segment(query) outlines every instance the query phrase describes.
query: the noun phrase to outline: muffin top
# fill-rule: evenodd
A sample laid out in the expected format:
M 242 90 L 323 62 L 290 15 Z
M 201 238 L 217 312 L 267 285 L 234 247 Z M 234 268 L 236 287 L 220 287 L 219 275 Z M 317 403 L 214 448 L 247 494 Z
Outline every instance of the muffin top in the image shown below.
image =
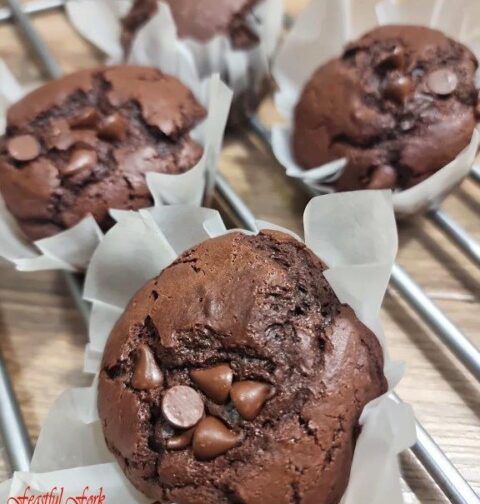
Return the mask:
M 207 113 L 186 87 L 179 81 L 154 69 L 129 66 L 115 66 L 81 71 L 49 83 L 31 93 L 9 109 L 6 134 L 0 141 L 0 190 L 9 210 L 15 216 L 26 235 L 32 240 L 51 236 L 76 224 L 89 213 L 93 214 L 102 229 L 107 230 L 111 223 L 108 213 L 109 208 L 134 209 L 148 206 L 151 201 L 145 178 L 147 172 L 179 174 L 193 167 L 202 155 L 204 149 L 190 138 L 190 131 Z
M 386 391 L 381 347 L 375 335 L 358 320 L 350 307 L 341 304 L 324 277 L 325 265 L 303 244 L 283 233 L 265 230 L 255 237 L 236 232 L 206 241 L 182 254 L 174 263 L 145 285 L 133 298 L 111 333 L 106 347 L 99 380 L 98 408 L 107 444 L 131 481 L 139 490 L 155 500 L 180 504 L 226 504 L 234 502 L 249 504 L 335 504 L 340 501 L 348 481 L 356 439 L 359 432 L 358 420 L 365 404 Z
M 475 74 L 478 64 L 476 58 L 469 49 L 438 31 L 426 27 L 389 25 L 380 27 L 348 45 L 341 57 L 330 61 L 317 70 L 305 87 L 295 110 L 293 145 L 294 156 L 301 167 L 309 169 L 342 157 L 347 158 L 348 164 L 336 183 L 336 190 L 373 189 L 391 188 L 406 189 L 424 180 L 451 161 L 469 144 L 477 119 L 478 90 L 475 85 Z
M 252 15 L 252 10 L 261 0 L 136 0 L 128 14 L 122 21 L 123 26 L 122 41 L 125 50 L 128 51 L 138 30 L 157 12 L 160 1 L 168 4 L 177 27 L 177 32 L 180 38 L 189 38 L 205 43 L 217 35 L 224 35 L 229 38 L 234 48 L 239 49 L 249 49 L 257 45 L 259 41 L 258 37 L 249 25 L 248 16 Z

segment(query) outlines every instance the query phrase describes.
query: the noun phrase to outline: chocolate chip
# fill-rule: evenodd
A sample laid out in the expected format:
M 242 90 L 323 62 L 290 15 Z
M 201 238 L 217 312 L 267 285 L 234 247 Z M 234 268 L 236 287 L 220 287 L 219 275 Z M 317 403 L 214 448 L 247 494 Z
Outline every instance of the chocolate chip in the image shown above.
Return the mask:
M 404 104 L 406 100 L 411 93 L 413 88 L 412 82 L 410 78 L 405 76 L 399 76 L 394 79 L 387 82 L 384 88 L 383 92 L 385 97 L 390 100 L 394 101 L 399 104 Z
M 204 403 L 200 395 L 192 388 L 187 386 L 179 385 L 171 388 L 165 393 L 162 402 L 162 411 L 164 416 L 169 423 L 175 427 L 185 429 L 189 429 L 198 423 L 204 415 Z
M 90 150 L 82 149 L 74 151 L 67 166 L 62 171 L 64 175 L 69 176 L 85 170 L 92 170 L 96 166 L 97 162 L 97 155 L 94 151 Z
M 72 146 L 73 142 L 72 136 L 68 122 L 64 119 L 52 119 L 49 124 L 46 134 L 47 139 L 46 140 L 49 148 L 55 148 L 64 151 L 68 149 Z
M 228 398 L 232 384 L 233 376 L 233 372 L 229 365 L 225 364 L 222 364 L 217 366 L 205 369 L 192 370 L 190 374 L 192 380 L 210 399 L 219 404 L 223 404 Z
M 98 129 L 98 133 L 100 137 L 107 140 L 116 141 L 121 140 L 125 135 L 127 127 L 126 123 L 123 117 L 118 113 L 114 113 L 104 119 L 101 123 Z
M 195 428 L 191 428 L 177 436 L 172 437 L 166 440 L 166 448 L 172 450 L 179 450 L 187 448 L 192 442 L 193 436 L 194 436 Z
M 427 78 L 427 85 L 430 90 L 434 93 L 438 95 L 448 95 L 454 92 L 458 84 L 458 78 L 456 74 L 452 71 L 448 69 L 440 69 L 430 73 Z
M 39 156 L 41 151 L 41 147 L 39 143 L 35 137 L 31 135 L 21 135 L 13 138 L 8 141 L 7 148 L 10 155 L 12 157 L 16 160 L 22 162 L 31 161 L 35 159 Z
M 97 124 L 99 120 L 99 116 L 95 108 L 91 107 L 87 107 L 79 112 L 70 122 L 70 126 L 74 128 L 83 129 L 93 129 Z
M 136 362 L 132 380 L 132 386 L 138 390 L 148 390 L 160 387 L 162 386 L 164 379 L 163 375 L 156 361 L 151 349 L 146 345 L 142 345 L 138 348 L 137 355 L 137 360 Z
M 396 184 L 397 178 L 397 174 L 393 167 L 388 165 L 384 165 L 376 168 L 367 186 L 368 189 L 385 189 L 394 188 Z
M 195 430 L 193 438 L 193 452 L 195 457 L 200 460 L 210 460 L 225 453 L 232 448 L 238 445 L 243 439 L 242 435 L 228 429 L 221 421 L 216 418 L 211 416 L 207 416 L 200 422 Z
M 406 60 L 405 56 L 405 52 L 403 48 L 397 45 L 393 50 L 393 51 L 387 54 L 381 59 L 380 64 L 384 67 L 392 68 L 402 70 L 405 68 Z
M 230 394 L 233 403 L 240 414 L 245 420 L 254 420 L 261 411 L 266 401 L 272 397 L 274 393 L 274 388 L 267 384 L 254 381 L 241 381 L 233 384 Z

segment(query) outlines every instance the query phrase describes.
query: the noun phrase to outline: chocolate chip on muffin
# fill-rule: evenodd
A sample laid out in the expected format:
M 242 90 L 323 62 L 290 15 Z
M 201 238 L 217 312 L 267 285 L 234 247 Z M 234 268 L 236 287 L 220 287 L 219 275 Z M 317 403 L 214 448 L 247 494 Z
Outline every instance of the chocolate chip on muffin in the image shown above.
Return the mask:
M 317 70 L 305 87 L 295 110 L 293 150 L 297 163 L 306 170 L 340 158 L 347 158 L 347 165 L 335 184 L 338 191 L 361 189 L 405 189 L 420 183 L 454 159 L 469 143 L 477 121 L 476 110 L 478 99 L 475 78 L 478 62 L 470 50 L 436 30 L 424 27 L 391 25 L 379 27 L 347 46 L 342 56 L 327 63 Z
M 255 237 L 236 232 L 206 241 L 182 254 L 174 263 L 145 285 L 134 297 L 112 331 L 106 347 L 99 380 L 98 408 L 107 444 L 132 483 L 146 495 L 161 502 L 223 504 L 235 502 L 247 504 L 338 504 L 346 488 L 359 429 L 358 419 L 366 403 L 386 392 L 382 351 L 376 336 L 358 320 L 349 306 L 341 304 L 324 277 L 325 265 L 303 244 L 283 233 L 265 230 Z
M 229 38 L 234 48 L 239 49 L 249 49 L 259 44 L 259 38 L 250 26 L 247 19 L 260 0 L 135 0 L 134 4 L 122 21 L 122 45 L 127 53 L 130 48 L 136 34 L 157 12 L 160 1 L 168 4 L 176 24 L 178 34 L 180 38 L 189 38 L 205 43 L 217 35 L 224 35 Z
M 179 174 L 187 171 L 197 163 L 203 152 L 203 148 L 190 137 L 190 131 L 207 113 L 193 95 L 180 81 L 155 69 L 129 66 L 117 66 L 81 71 L 49 83 L 31 93 L 9 109 L 6 134 L 0 141 L 0 190 L 8 208 L 28 237 L 33 240 L 51 236 L 76 224 L 91 212 L 104 231 L 112 224 L 108 212 L 109 208 L 134 209 L 149 206 L 152 201 L 144 178 L 147 172 Z

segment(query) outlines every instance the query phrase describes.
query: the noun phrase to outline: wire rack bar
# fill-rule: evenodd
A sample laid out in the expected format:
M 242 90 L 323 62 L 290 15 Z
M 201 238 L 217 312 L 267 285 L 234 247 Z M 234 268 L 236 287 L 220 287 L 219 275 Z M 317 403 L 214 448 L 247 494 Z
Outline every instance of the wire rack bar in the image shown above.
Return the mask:
M 480 504 L 480 499 L 462 476 L 417 420 L 416 424 L 418 440 L 413 450 L 418 459 L 450 500 L 453 504 Z M 60 68 L 38 35 L 35 37 L 34 29 L 31 24 L 28 17 L 23 12 L 17 13 L 22 10 L 17 0 L 8 0 L 17 21 L 25 34 L 29 39 L 39 58 L 50 77 L 56 77 L 62 73 Z M 249 208 L 222 176 L 218 175 L 216 179 L 216 187 L 218 195 L 232 211 L 240 225 L 251 230 L 255 230 L 255 217 Z M 82 304 L 78 282 L 72 280 L 67 282 L 73 291 L 75 301 Z M 80 310 L 86 318 L 88 312 L 88 308 L 84 308 Z M 394 394 L 397 401 L 402 401 L 398 396 Z M 20 411 L 17 411 L 17 415 L 21 421 Z
M 480 183 L 480 165 L 476 164 L 475 164 L 472 169 L 471 175 L 474 180 L 478 183 Z
M 478 504 L 480 500 L 478 496 L 472 488 L 435 442 L 430 435 L 421 424 L 417 420 L 416 425 L 417 442 L 412 448 L 412 452 L 424 467 L 431 477 L 451 502 L 457 504 Z M 395 393 L 393 396 L 398 403 L 402 401 Z
M 415 310 L 427 324 L 438 336 L 441 340 L 472 374 L 480 382 L 480 355 L 478 350 L 466 337 L 443 313 L 430 299 L 405 271 L 398 265 L 393 266 L 391 278 L 391 283 L 394 287 L 402 296 Z
M 32 447 L 28 433 L 16 399 L 11 381 L 5 363 L 0 353 L 0 428 L 2 435 L 11 469 L 15 471 L 28 471 L 32 454 Z
M 83 287 L 81 278 L 78 275 L 70 273 L 65 273 L 64 276 L 67 287 L 70 293 L 71 297 L 79 312 L 87 328 L 89 324 L 90 314 L 90 306 L 83 298 Z
M 226 180 L 221 174 L 217 174 L 216 179 L 216 188 L 218 195 L 225 205 L 230 211 L 239 225 L 247 230 L 254 231 L 257 229 L 256 224 L 256 219 L 251 211 Z
M 480 244 L 469 235 L 462 227 L 458 225 L 456 221 L 450 217 L 447 213 L 440 209 L 437 209 L 429 212 L 428 216 L 450 239 L 457 246 L 470 258 L 475 265 L 480 267 Z
M 30 15 L 46 13 L 46 12 L 58 9 L 63 7 L 65 3 L 65 0 L 34 0 L 25 4 L 23 7 L 25 14 Z M 11 9 L 7 7 L 0 7 L 0 24 L 5 23 L 11 22 L 13 19 L 13 17 Z
M 477 381 L 480 381 L 480 351 L 448 318 L 429 298 L 403 268 L 395 264 L 392 270 L 391 283 L 402 296 L 416 312 L 439 337 L 460 362 L 467 368 Z M 251 116 L 250 121 L 251 127 L 262 141 L 271 149 L 271 131 L 255 116 Z M 452 225 L 449 235 L 454 232 L 462 235 L 461 230 L 443 211 L 437 210 L 430 213 L 431 218 L 442 228 L 447 222 Z M 301 187 L 311 196 L 317 195 L 316 190 L 304 183 L 300 182 Z M 476 243 L 467 236 L 464 245 L 468 245 L 473 254 Z
M 21 30 L 26 40 L 30 45 L 34 53 L 38 58 L 41 64 L 49 78 L 58 78 L 62 73 L 61 69 L 45 43 L 30 21 L 28 14 L 23 10 L 22 6 L 18 0 L 6 0 L 10 8 L 12 15 L 17 27 Z

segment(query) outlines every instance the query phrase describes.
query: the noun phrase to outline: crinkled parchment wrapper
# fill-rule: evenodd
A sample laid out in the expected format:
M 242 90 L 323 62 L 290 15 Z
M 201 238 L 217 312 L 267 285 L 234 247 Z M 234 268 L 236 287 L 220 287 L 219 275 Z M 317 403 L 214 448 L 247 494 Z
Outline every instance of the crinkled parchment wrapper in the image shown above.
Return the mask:
M 182 76 L 181 80 L 193 91 L 199 101 L 208 111 L 208 117 L 192 131 L 192 136 L 205 148 L 202 157 L 194 167 L 185 173 L 178 175 L 151 173 L 147 174 L 147 184 L 154 197 L 155 207 L 170 204 L 184 204 L 201 205 L 206 194 L 209 194 L 213 183 L 232 97 L 232 92 L 220 79 L 218 75 L 214 75 L 209 79 L 201 82 L 195 77 Z M 35 241 L 32 245 L 24 236 L 12 216 L 8 211 L 0 193 L 0 256 L 12 262 L 20 270 L 29 271 L 59 269 L 70 271 L 81 271 L 85 270 L 93 252 L 103 237 L 103 233 L 91 215 L 85 218 L 75 226 L 52 237 Z M 22 97 L 24 92 L 4 64 L 0 60 L 0 135 L 4 132 L 6 115 L 9 104 L 13 103 Z M 171 74 L 177 76 L 173 67 Z
M 167 72 L 173 70 L 172 66 L 181 65 L 183 73 L 197 76 L 200 80 L 218 72 L 224 80 L 233 90 L 236 96 L 246 92 L 258 92 L 265 78 L 269 76 L 269 61 L 275 49 L 282 30 L 283 14 L 283 0 L 263 0 L 254 10 L 248 21 L 261 40 L 258 46 L 249 50 L 234 50 L 227 36 L 217 36 L 205 43 L 199 42 L 192 39 L 180 39 L 168 4 L 161 3 L 158 12 L 138 32 L 134 40 L 128 60 L 129 63 L 153 66 Z M 105 53 L 110 61 L 119 62 L 124 60 L 124 52 L 120 42 L 121 30 L 120 19 L 130 10 L 133 0 L 68 0 L 66 7 L 69 18 L 80 34 Z
M 294 110 L 304 86 L 318 67 L 342 53 L 345 45 L 378 25 L 393 24 L 417 24 L 439 29 L 449 36 L 462 42 L 471 48 L 480 60 L 480 2 L 476 0 L 457 0 L 453 1 L 435 0 L 312 0 L 308 7 L 302 12 L 278 53 L 273 68 L 273 73 L 279 89 L 275 97 L 276 107 L 287 120 L 287 125 L 275 125 L 272 131 L 273 150 L 278 160 L 286 169 L 287 174 L 300 179 L 322 192 L 332 192 L 332 187 L 327 184 L 334 180 L 346 163 L 343 158 L 309 170 L 304 170 L 296 164 L 291 148 L 291 140 L 293 129 Z M 480 133 L 474 131 L 470 144 L 452 161 L 427 179 L 412 188 L 394 193 L 393 200 L 395 211 L 398 216 L 408 216 L 437 205 L 466 177 L 472 167 L 479 144 Z M 480 71 L 476 77 L 480 85 Z
M 304 216 L 306 243 L 329 267 L 325 275 L 341 301 L 351 305 L 360 319 L 376 333 L 385 351 L 385 371 L 391 390 L 403 375 L 403 366 L 389 359 L 379 318 L 380 309 L 397 249 L 397 237 L 390 191 L 369 191 L 327 195 L 314 198 L 307 207 Z M 217 211 L 186 206 L 170 206 L 134 212 L 117 212 L 117 225 L 109 231 L 95 252 L 87 273 L 84 297 L 93 303 L 90 331 L 90 343 L 86 359 L 86 370 L 97 372 L 102 351 L 113 325 L 134 293 L 146 282 L 171 263 L 180 253 L 198 242 L 227 232 Z M 16 473 L 12 481 L 0 487 L 0 501 L 5 502 L 8 495 L 19 494 L 27 484 L 38 490 L 46 490 L 55 485 L 64 487 L 71 493 L 88 484 L 92 488 L 104 486 L 108 502 L 123 504 L 149 501 L 144 497 L 139 496 L 125 478 L 106 447 L 96 407 L 97 388 L 95 381 L 91 388 L 67 390 L 55 403 L 41 432 L 32 463 L 32 474 Z M 349 485 L 341 504 L 402 504 L 403 500 L 397 455 L 415 442 L 414 418 L 410 406 L 396 402 L 389 393 L 368 404 L 361 417 L 362 430 L 356 446 Z M 258 228 L 287 230 L 259 221 Z

